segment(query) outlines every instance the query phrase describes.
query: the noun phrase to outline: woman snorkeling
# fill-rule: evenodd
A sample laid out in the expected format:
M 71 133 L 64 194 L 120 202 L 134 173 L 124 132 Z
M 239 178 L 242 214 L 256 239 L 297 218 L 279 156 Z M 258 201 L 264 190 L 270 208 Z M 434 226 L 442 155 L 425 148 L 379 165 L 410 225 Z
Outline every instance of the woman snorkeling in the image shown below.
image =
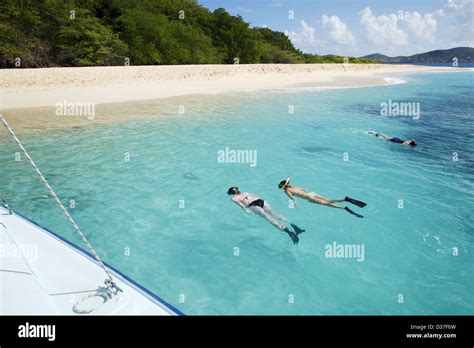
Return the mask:
M 302 198 L 312 203 L 320 204 L 339 209 L 343 209 L 359 218 L 363 218 L 363 216 L 355 212 L 349 208 L 341 206 L 334 204 L 340 202 L 348 202 L 362 208 L 367 204 L 349 197 L 342 199 L 334 200 L 336 199 L 329 199 L 319 195 L 313 192 L 308 192 L 305 188 L 299 187 L 292 187 L 290 183 L 290 177 L 280 182 L 278 185 L 279 188 L 284 190 L 288 197 L 296 204 L 295 196 L 296 197 Z

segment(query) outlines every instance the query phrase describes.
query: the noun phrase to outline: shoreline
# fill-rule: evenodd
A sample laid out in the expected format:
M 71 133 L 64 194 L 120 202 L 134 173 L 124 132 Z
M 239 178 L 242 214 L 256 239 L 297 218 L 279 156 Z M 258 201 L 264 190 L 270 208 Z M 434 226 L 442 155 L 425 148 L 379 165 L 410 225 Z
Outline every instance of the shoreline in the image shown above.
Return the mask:
M 392 74 L 421 71 L 455 71 L 461 68 L 408 65 L 360 64 L 300 64 L 296 65 L 286 64 L 253 64 L 251 65 L 184 65 L 162 66 L 130 66 L 26 69 L 0 69 L 0 110 L 22 108 L 52 106 L 64 100 L 77 101 L 85 101 L 98 104 L 158 99 L 194 94 L 215 94 L 250 89 L 266 89 L 286 87 L 303 83 L 313 83 L 315 87 L 338 86 L 337 80 L 350 78 L 354 87 L 383 85 L 381 74 Z
M 83 126 L 87 125 L 138 119 L 133 116 L 133 103 L 149 102 L 154 105 L 153 117 L 159 117 L 170 104 L 175 106 L 186 98 L 201 98 L 234 92 L 254 93 L 259 91 L 285 89 L 305 89 L 309 88 L 322 89 L 374 87 L 401 83 L 397 77 L 401 73 L 438 71 L 445 72 L 460 71 L 460 68 L 410 65 L 358 64 L 300 64 L 296 65 L 274 64 L 255 64 L 251 65 L 200 65 L 101 67 L 23 69 L 0 69 L 0 111 L 15 129 L 22 133 L 34 132 L 46 129 Z M 97 114 L 93 121 L 83 116 L 66 117 L 55 115 L 56 104 L 66 102 L 71 103 L 89 103 L 97 107 Z M 113 110 L 115 104 L 124 104 L 119 113 Z

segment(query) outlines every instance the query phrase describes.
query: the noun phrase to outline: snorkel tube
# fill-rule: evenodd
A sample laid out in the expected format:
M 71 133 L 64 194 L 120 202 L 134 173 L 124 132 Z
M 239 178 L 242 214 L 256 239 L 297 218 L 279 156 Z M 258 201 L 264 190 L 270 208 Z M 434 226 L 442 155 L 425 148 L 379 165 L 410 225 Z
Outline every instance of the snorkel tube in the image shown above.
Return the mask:
M 281 181 L 278 185 L 278 188 L 283 189 L 287 189 L 285 188 L 289 187 L 290 181 L 290 177 L 288 176 L 285 180 Z

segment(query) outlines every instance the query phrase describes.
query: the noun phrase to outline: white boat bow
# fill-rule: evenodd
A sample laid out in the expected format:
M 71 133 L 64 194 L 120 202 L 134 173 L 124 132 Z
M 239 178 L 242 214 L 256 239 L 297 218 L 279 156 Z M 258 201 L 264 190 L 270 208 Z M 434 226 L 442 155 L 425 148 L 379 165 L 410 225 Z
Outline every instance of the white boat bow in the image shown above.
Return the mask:
M 42 183 L 88 249 L 88 252 L 22 215 L 10 209 L 5 200 L 0 208 L 0 314 L 18 315 L 23 314 L 45 315 L 86 314 L 108 314 L 137 315 L 142 314 L 171 315 L 182 314 L 181 312 L 120 272 L 103 262 L 52 188 L 3 116 L 0 114 L 0 121 L 23 153 Z
M 4 207 L 0 207 L 0 314 L 7 315 L 69 315 L 89 313 L 99 315 L 181 315 L 181 312 L 154 294 L 109 265 L 105 264 L 119 290 L 115 295 L 108 297 L 104 281 L 104 272 L 93 256 L 79 247 L 21 215 Z

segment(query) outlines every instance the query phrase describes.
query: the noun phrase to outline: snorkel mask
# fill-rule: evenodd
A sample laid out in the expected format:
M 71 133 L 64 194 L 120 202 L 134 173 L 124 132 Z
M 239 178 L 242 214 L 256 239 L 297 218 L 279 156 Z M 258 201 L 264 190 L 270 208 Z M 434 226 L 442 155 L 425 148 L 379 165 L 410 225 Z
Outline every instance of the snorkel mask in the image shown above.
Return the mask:
M 290 177 L 286 177 L 288 178 L 282 181 L 278 184 L 278 188 L 282 189 L 286 189 L 289 186 L 290 182 Z

